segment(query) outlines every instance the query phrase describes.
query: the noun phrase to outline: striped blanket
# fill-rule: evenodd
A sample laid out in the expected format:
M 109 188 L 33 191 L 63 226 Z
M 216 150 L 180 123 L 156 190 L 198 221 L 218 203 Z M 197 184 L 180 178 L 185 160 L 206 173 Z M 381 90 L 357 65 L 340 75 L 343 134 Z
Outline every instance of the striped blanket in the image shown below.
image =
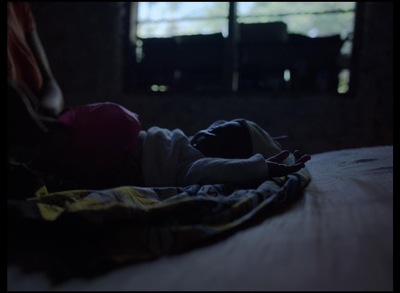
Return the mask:
M 161 256 L 179 253 L 220 240 L 239 230 L 252 225 L 267 218 L 301 197 L 303 190 L 312 179 L 306 167 L 298 172 L 287 176 L 265 181 L 256 187 L 246 189 L 225 185 L 193 185 L 185 187 L 159 187 L 155 188 L 127 186 L 101 190 L 72 190 L 48 193 L 45 186 L 41 186 L 33 196 L 23 200 L 9 200 L 9 237 L 16 238 L 20 246 L 36 244 L 72 270 L 90 270 L 103 264 L 119 265 L 156 258 Z

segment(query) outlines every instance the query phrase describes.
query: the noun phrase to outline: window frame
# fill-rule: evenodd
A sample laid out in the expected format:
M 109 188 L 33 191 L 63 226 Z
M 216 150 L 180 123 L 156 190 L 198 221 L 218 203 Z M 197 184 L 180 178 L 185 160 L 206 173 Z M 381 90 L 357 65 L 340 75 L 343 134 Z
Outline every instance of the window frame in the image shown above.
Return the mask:
M 227 39 L 227 48 L 226 52 L 228 56 L 229 61 L 227 65 L 227 72 L 229 72 L 230 77 L 228 78 L 227 86 L 233 91 L 237 91 L 237 86 L 233 85 L 237 79 L 235 72 L 238 66 L 238 54 L 237 45 L 239 41 L 238 27 L 240 18 L 260 17 L 271 16 L 296 15 L 313 14 L 325 14 L 354 12 L 354 22 L 352 31 L 353 37 L 356 29 L 356 20 L 357 16 L 358 2 L 355 2 L 354 9 L 330 11 L 318 12 L 307 12 L 278 14 L 249 16 L 240 16 L 237 12 L 237 8 L 238 2 L 229 2 L 228 9 L 229 9 L 227 17 L 220 16 L 202 17 L 196 17 L 190 18 L 186 17 L 174 19 L 172 21 L 177 22 L 188 20 L 192 20 L 197 21 L 213 19 L 228 19 L 228 34 L 223 36 Z M 145 23 L 172 22 L 169 20 L 158 20 L 154 21 L 152 20 L 138 21 L 138 8 L 139 2 L 130 2 L 129 8 L 129 39 L 134 48 L 137 40 L 142 38 L 137 35 L 137 28 L 140 22 Z M 353 76 L 353 68 L 354 36 L 351 45 L 351 49 L 349 59 L 349 65 L 346 65 L 351 72 L 351 77 L 349 83 L 349 91 L 350 93 Z

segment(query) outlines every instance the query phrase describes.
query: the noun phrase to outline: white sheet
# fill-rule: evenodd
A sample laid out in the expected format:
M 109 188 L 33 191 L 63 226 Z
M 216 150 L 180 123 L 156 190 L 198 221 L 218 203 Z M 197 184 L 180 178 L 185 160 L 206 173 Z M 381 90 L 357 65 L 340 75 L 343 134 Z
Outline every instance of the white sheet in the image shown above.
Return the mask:
M 302 199 L 288 211 L 268 219 L 255 226 L 239 232 L 223 241 L 176 256 L 164 257 L 155 261 L 127 266 L 92 279 L 73 279 L 61 284 L 52 285 L 42 272 L 27 273 L 17 266 L 7 266 L 7 290 L 195 290 L 393 290 L 393 146 L 388 146 L 343 150 L 313 155 L 307 165 L 313 177 Z

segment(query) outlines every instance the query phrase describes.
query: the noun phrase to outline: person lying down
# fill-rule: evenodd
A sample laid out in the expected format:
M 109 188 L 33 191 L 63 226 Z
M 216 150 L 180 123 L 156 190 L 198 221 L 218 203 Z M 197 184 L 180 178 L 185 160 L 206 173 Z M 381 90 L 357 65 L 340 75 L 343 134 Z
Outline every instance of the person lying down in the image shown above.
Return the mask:
M 186 135 L 180 128 L 172 130 L 154 126 L 146 130 L 141 130 L 141 123 L 137 114 L 117 104 L 105 102 L 71 108 L 63 113 L 59 119 L 67 136 L 62 143 L 53 142 L 60 135 L 50 134 L 47 140 L 41 147 L 41 152 L 32 164 L 33 169 L 49 173 L 74 182 L 81 188 L 108 188 L 125 185 L 144 186 L 148 187 L 202 185 L 207 184 L 223 184 L 254 185 L 271 178 L 290 174 L 299 171 L 311 157 L 298 151 L 292 153 L 283 149 L 267 132 L 254 122 L 243 119 L 236 119 L 228 121 L 220 120 L 191 136 Z

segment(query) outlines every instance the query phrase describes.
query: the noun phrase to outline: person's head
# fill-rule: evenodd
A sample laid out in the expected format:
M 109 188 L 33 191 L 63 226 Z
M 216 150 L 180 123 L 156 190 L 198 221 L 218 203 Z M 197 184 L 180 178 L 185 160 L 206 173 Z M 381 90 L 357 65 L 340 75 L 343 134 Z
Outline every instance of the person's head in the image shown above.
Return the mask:
M 210 126 L 209 128 L 197 132 L 191 139 L 191 145 L 208 157 L 229 158 L 249 158 L 252 154 L 252 144 L 249 132 L 246 126 L 239 120 L 232 120 L 230 121 L 218 121 Z

